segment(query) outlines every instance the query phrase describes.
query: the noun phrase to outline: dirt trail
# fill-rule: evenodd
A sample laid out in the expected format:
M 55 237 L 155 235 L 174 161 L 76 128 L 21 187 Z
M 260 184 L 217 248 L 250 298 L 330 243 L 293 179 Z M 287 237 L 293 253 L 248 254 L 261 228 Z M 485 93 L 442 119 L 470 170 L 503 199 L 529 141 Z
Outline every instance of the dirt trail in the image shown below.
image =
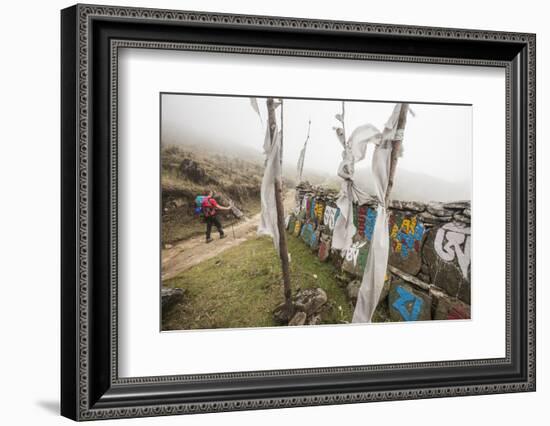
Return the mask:
M 169 279 L 190 268 L 195 265 L 213 257 L 228 249 L 236 246 L 255 236 L 260 218 L 260 212 L 250 218 L 246 218 L 231 227 L 230 225 L 224 227 L 226 238 L 220 240 L 215 226 L 212 231 L 213 242 L 206 244 L 204 235 L 199 236 L 176 243 L 172 247 L 162 250 L 162 281 Z M 285 195 L 284 202 L 285 212 L 290 212 L 294 205 L 294 191 L 288 191 Z M 206 227 L 201 222 L 196 226 Z

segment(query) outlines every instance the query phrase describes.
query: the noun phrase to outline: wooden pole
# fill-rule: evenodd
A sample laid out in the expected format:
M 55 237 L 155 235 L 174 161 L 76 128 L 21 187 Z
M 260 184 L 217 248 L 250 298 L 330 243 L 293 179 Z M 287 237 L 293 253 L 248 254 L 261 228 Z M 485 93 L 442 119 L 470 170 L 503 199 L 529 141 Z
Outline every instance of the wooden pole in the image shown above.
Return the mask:
M 275 177 L 274 188 L 275 186 L 275 196 L 277 216 L 277 222 L 279 234 L 279 251 L 282 269 L 285 303 L 285 315 L 288 321 L 291 319 L 294 313 L 291 288 L 290 273 L 284 216 L 284 208 L 282 192 L 282 177 L 280 175 Z M 274 141 L 276 129 L 276 122 L 275 107 L 273 98 L 267 98 L 268 119 L 271 141 Z M 283 110 L 282 99 L 281 101 L 281 136 L 283 128 L 282 115 Z M 281 152 L 282 150 L 282 139 L 281 141 Z M 282 154 L 280 157 L 282 163 Z
M 385 205 L 387 206 L 391 192 L 393 187 L 396 168 L 398 160 L 398 155 L 401 149 L 402 145 L 402 136 L 400 139 L 391 141 L 392 146 L 392 150 L 390 160 L 390 170 L 387 191 L 386 189 Z M 409 104 L 403 103 L 399 114 L 397 126 L 397 132 L 401 133 L 404 131 L 406 124 L 409 107 Z

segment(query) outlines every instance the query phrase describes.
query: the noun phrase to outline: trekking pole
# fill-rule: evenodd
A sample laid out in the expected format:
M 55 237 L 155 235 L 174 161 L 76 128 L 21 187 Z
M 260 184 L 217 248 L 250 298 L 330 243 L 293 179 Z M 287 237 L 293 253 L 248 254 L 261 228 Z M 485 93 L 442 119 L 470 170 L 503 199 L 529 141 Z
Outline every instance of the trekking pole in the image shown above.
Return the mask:
M 232 224 L 231 222 L 231 226 L 234 239 L 236 239 L 234 228 L 233 222 Z

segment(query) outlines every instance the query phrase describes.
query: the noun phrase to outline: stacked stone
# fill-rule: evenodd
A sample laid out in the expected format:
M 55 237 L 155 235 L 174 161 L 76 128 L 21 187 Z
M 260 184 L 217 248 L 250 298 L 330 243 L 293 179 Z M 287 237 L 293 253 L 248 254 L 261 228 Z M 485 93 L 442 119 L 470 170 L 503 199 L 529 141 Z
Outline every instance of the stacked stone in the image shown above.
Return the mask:
M 408 321 L 434 319 L 466 319 L 470 317 L 470 225 L 471 211 L 469 201 L 420 203 L 411 201 L 391 201 L 389 207 L 389 223 L 390 249 L 386 281 L 374 319 L 378 321 Z M 351 248 L 343 252 L 331 249 L 332 234 L 339 211 L 336 205 L 336 195 L 305 183 L 297 187 L 297 198 L 301 210 L 288 218 L 288 230 L 309 245 L 322 261 L 330 260 L 343 275 L 343 287 L 347 288 L 350 301 L 354 304 L 367 259 L 376 217 L 376 200 L 370 200 L 366 205 L 354 206 L 354 219 L 357 229 Z

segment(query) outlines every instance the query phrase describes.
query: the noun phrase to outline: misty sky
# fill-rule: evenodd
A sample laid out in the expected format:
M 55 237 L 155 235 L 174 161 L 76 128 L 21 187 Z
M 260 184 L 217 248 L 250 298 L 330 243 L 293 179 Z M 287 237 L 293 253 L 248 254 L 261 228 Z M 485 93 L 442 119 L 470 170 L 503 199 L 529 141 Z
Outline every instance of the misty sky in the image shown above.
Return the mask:
M 405 132 L 404 155 L 399 161 L 398 170 L 431 176 L 451 183 L 456 194 L 449 194 L 450 198 L 461 199 L 470 198 L 472 169 L 472 137 L 471 106 L 420 104 L 410 104 L 415 116 L 409 115 Z M 163 94 L 162 99 L 162 144 L 208 143 L 227 147 L 238 145 L 261 153 L 265 131 L 262 123 L 252 108 L 248 97 L 225 97 Z M 332 128 L 338 124 L 333 115 L 341 112 L 341 101 L 284 99 L 284 163 L 295 167 L 307 133 L 308 122 L 311 118 L 311 132 L 304 166 L 306 170 L 335 175 L 340 162 L 342 149 Z M 346 130 L 348 137 L 355 127 L 370 122 L 381 130 L 396 104 L 376 102 L 346 102 Z M 366 159 L 356 165 L 356 169 L 370 169 L 373 148 L 369 146 Z M 258 98 L 262 116 L 266 116 L 265 99 Z

